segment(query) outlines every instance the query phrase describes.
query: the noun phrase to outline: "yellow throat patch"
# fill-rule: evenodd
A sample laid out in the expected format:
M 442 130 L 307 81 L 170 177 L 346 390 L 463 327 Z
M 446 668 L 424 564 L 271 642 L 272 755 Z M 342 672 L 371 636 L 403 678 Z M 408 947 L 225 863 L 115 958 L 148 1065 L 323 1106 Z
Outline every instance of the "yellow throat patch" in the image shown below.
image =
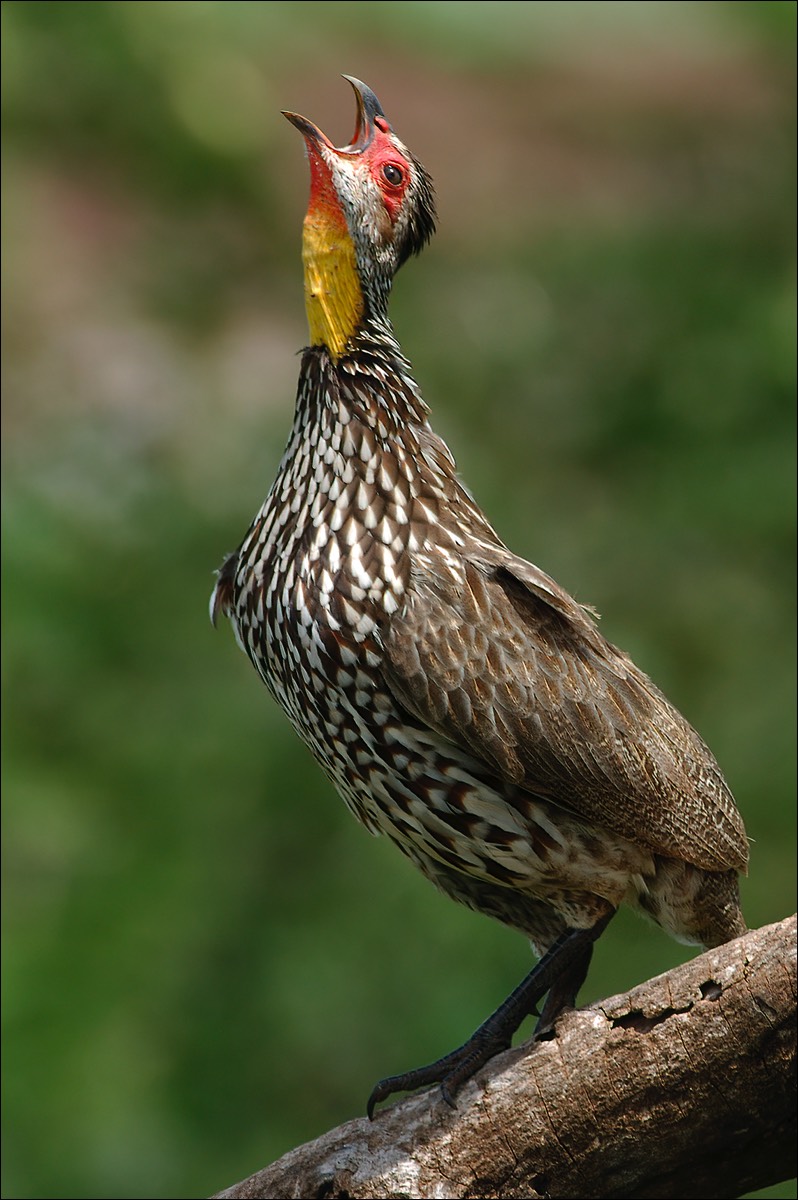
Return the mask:
M 326 346 L 334 359 L 339 359 L 361 322 L 364 310 L 363 294 L 356 266 L 355 247 L 342 213 L 325 205 L 308 212 L 303 227 L 303 254 L 305 301 L 311 344 Z

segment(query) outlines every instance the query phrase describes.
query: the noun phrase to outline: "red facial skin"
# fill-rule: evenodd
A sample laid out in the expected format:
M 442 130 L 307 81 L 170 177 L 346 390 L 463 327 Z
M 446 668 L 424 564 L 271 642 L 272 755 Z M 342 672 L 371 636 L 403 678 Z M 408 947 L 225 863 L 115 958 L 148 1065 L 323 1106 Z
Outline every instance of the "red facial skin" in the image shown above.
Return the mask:
M 348 233 L 346 220 L 337 195 L 329 168 L 322 157 L 313 139 L 309 137 L 306 140 L 310 169 L 310 195 L 307 219 L 317 220 L 321 219 L 330 232 L 334 231 L 343 235 Z
M 391 142 L 389 125 L 383 117 L 377 116 L 374 121 L 375 131 L 374 136 L 366 152 L 370 172 L 380 190 L 386 209 L 393 223 L 397 220 L 409 182 L 410 176 L 408 164 Z M 393 174 L 393 178 L 386 177 L 386 167 L 389 175 Z
M 358 154 L 380 191 L 387 214 L 394 225 L 398 218 L 410 180 L 410 171 L 407 161 L 397 150 L 391 141 L 389 125 L 385 119 L 379 116 L 374 120 L 374 134 L 368 146 Z M 331 225 L 342 225 L 345 229 L 345 221 L 329 170 L 321 155 L 313 138 L 306 137 L 309 154 L 311 176 L 309 214 L 324 216 Z M 350 157 L 345 152 L 335 151 L 343 156 Z

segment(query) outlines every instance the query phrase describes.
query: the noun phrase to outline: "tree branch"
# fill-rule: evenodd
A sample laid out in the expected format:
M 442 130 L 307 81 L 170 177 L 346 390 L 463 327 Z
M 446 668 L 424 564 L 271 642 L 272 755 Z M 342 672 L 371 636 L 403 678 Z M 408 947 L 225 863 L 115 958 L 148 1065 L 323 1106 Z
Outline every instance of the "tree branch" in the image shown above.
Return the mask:
M 560 1018 L 554 1039 L 512 1049 L 497 1057 L 459 1094 L 457 1110 L 449 1110 L 435 1090 L 406 1099 L 377 1114 L 373 1124 L 362 1118 L 348 1123 L 299 1148 L 214 1199 L 317 1198 L 326 1200 L 389 1197 L 513 1198 L 572 1197 L 736 1197 L 792 1176 L 796 1133 L 795 1047 L 796 1017 L 796 918 L 792 917 L 713 950 L 624 994 Z

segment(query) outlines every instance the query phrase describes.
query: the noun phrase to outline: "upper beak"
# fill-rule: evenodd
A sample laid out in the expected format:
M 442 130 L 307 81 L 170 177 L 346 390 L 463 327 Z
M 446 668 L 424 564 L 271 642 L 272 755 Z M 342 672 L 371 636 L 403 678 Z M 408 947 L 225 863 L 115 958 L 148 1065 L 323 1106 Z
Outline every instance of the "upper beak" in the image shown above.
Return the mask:
M 323 144 L 329 148 L 334 149 L 331 142 L 321 130 L 314 124 L 306 118 L 298 114 L 288 111 L 283 111 L 283 115 L 301 132 L 306 139 L 315 143 L 319 143 Z
M 283 115 L 309 140 L 316 144 L 322 144 L 340 154 L 358 154 L 364 151 L 373 140 L 376 117 L 381 117 L 383 122 L 388 124 L 378 99 L 372 90 L 366 85 L 353 77 L 343 75 L 354 89 L 357 107 L 355 132 L 349 145 L 336 149 L 324 133 L 314 124 L 306 118 L 298 114 L 284 111 Z

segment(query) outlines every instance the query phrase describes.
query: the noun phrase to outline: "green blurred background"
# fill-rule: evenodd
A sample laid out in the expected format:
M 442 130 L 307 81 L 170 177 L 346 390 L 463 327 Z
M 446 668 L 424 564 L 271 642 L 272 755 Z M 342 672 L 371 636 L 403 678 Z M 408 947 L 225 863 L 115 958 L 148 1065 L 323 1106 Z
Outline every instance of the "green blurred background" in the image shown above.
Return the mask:
M 5 1086 L 5 1197 L 179 1197 L 208 1195 L 362 1110 L 375 1079 L 435 1057 L 464 1039 L 530 966 L 521 938 L 442 899 L 390 846 L 371 839 L 346 813 L 224 629 L 214 635 L 206 617 L 213 570 L 237 544 L 267 490 L 290 425 L 298 351 L 306 337 L 298 250 L 308 184 L 301 141 L 278 111 L 303 111 L 342 145 L 352 133 L 353 103 L 341 71 L 365 79 L 438 183 L 440 236 L 398 279 L 393 310 L 397 332 L 464 475 L 507 542 L 604 614 L 603 632 L 630 652 L 701 731 L 725 768 L 754 842 L 743 904 L 751 926 L 776 921 L 794 910 L 793 324 L 794 18 L 793 3 L 59 3 L 7 1 L 2 5 L 4 100 L 4 386 Z M 660 932 L 623 913 L 601 941 L 583 999 L 614 993 L 691 956 Z

